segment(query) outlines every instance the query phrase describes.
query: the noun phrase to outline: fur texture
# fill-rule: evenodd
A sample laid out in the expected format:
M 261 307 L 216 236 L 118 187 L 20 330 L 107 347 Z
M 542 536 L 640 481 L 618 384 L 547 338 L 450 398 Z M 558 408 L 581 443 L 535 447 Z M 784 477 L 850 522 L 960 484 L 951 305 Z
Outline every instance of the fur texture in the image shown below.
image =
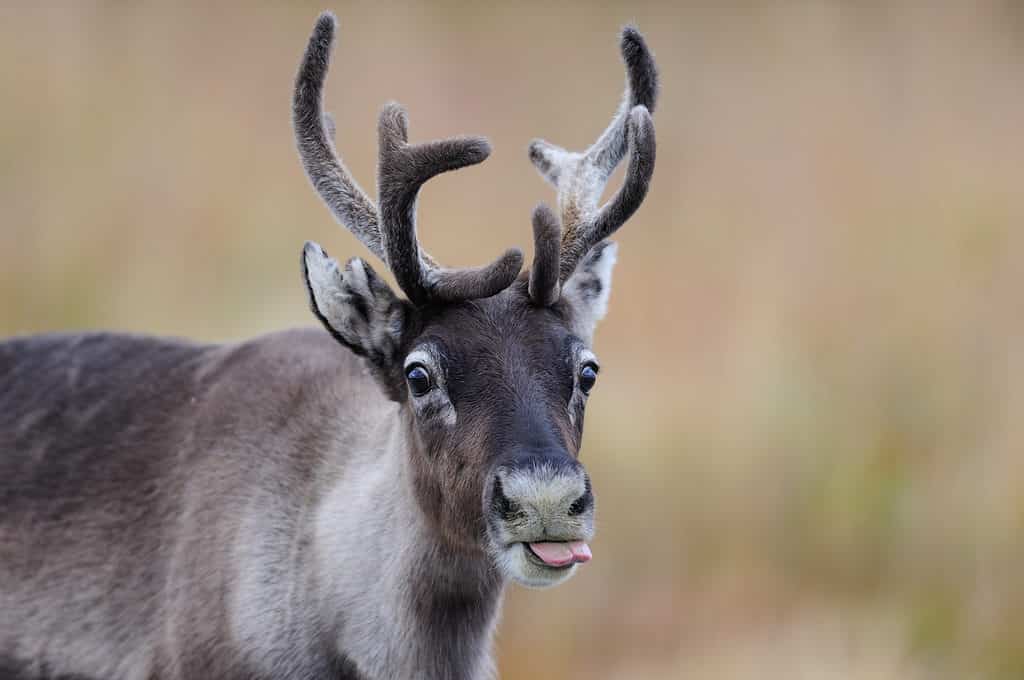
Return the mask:
M 399 353 L 407 318 L 411 312 L 411 306 L 397 297 L 372 268 L 359 258 L 350 259 L 343 272 L 335 261 L 317 244 L 308 241 L 303 250 L 302 269 L 312 311 L 334 338 L 359 355 L 366 357 L 369 365 L 390 397 L 398 402 L 403 399 L 404 391 L 393 390 L 394 384 L 400 384 L 400 374 L 396 374 L 400 358 Z
M 611 289 L 612 274 L 617 258 L 618 247 L 615 242 L 602 241 L 590 251 L 566 283 L 562 295 L 573 310 L 573 320 L 572 325 L 574 332 L 586 342 L 590 343 L 598 322 L 606 316 Z

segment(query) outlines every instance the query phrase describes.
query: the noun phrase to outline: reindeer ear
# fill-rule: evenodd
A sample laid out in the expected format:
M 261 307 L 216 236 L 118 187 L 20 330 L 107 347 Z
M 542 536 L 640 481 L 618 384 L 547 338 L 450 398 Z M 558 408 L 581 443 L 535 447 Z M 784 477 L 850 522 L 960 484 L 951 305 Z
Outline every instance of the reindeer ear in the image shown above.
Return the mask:
M 605 316 L 611 289 L 612 270 L 617 258 L 617 244 L 607 241 L 603 241 L 593 247 L 579 264 L 563 286 L 561 295 L 572 307 L 572 324 L 574 331 L 586 341 L 590 341 L 597 323 Z
M 351 258 L 343 269 L 317 244 L 308 241 L 303 250 L 302 260 L 303 274 L 309 295 L 312 311 L 334 338 L 357 354 L 366 358 L 392 396 L 404 395 L 404 390 L 397 390 L 393 384 L 396 371 L 400 374 L 401 363 L 400 350 L 405 325 L 410 316 L 408 303 L 397 297 L 386 283 L 360 258 Z

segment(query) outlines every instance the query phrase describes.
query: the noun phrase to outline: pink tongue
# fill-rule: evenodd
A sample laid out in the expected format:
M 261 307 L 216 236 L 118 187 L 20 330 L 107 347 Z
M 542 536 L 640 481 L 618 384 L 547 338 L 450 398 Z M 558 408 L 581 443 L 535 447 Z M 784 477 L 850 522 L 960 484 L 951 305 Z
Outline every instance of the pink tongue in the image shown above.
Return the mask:
M 551 566 L 558 567 L 564 566 L 574 563 L 583 563 L 588 561 L 593 557 L 588 545 L 582 541 L 574 541 L 572 542 L 542 542 L 530 543 L 529 547 L 542 561 Z

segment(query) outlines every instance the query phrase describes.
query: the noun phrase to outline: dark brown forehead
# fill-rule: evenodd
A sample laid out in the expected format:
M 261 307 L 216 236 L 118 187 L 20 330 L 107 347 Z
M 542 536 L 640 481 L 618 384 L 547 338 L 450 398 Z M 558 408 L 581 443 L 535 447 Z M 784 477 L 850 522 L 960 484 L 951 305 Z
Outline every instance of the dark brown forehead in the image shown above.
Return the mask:
M 496 296 L 425 310 L 420 333 L 410 343 L 410 350 L 425 343 L 433 344 L 441 353 L 447 391 L 460 415 L 459 426 L 480 431 L 496 452 L 517 450 L 528 443 L 542 440 L 548 444 L 539 448 L 565 447 L 575 440 L 566 407 L 572 394 L 577 350 L 583 342 L 572 332 L 567 307 L 560 304 L 542 307 L 531 302 L 525 283 L 518 283 Z
M 417 343 L 432 340 L 440 341 L 453 353 L 477 352 L 489 348 L 496 353 L 511 346 L 529 346 L 548 345 L 553 342 L 560 345 L 571 333 L 571 309 L 562 301 L 550 306 L 538 306 L 531 301 L 525 280 L 519 279 L 511 286 L 495 296 L 451 304 L 426 306 L 418 310 L 419 321 L 406 349 L 412 349 Z

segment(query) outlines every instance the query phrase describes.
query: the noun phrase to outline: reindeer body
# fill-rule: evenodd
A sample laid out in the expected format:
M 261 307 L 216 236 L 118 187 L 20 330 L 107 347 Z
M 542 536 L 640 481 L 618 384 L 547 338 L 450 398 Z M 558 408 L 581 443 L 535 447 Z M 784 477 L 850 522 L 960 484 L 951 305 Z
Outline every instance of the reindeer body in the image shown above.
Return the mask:
M 523 253 L 513 248 L 485 268 L 445 269 L 419 247 L 414 210 L 421 185 L 436 174 L 480 162 L 490 153 L 486 139 L 466 137 L 410 145 L 406 113 L 393 103 L 380 114 L 379 207 L 362 192 L 337 155 L 321 97 L 336 21 L 327 13 L 317 21 L 296 80 L 292 115 L 300 157 L 315 188 L 335 216 L 390 267 L 407 299 L 402 299 L 358 257 L 341 266 L 313 242 L 303 248 L 301 265 L 312 311 L 325 329 L 289 331 L 224 346 L 115 334 L 51 335 L 0 342 L 0 680 L 393 680 L 478 680 L 493 676 L 490 645 L 503 589 L 510 580 L 535 588 L 560 584 L 590 559 L 595 502 L 590 479 L 579 460 L 585 405 L 599 368 L 589 345 L 597 322 L 605 314 L 616 247 L 605 240 L 640 207 L 655 164 L 652 110 L 658 87 L 653 59 L 635 28 L 624 29 L 621 46 L 628 77 L 625 98 L 609 128 L 588 151 L 576 154 L 537 140 L 530 157 L 559 193 L 560 217 L 541 204 L 532 216 L 537 254 L 531 271 L 520 273 Z M 629 162 L 623 186 L 606 205 L 597 206 L 605 181 L 628 150 Z
M 0 344 L 0 384 L 16 386 L 0 393 L 0 584 L 0 648 L 9 655 L 0 670 L 30 678 L 73 674 L 91 678 L 359 678 L 340 649 L 355 648 L 381 665 L 371 677 L 416 677 L 475 677 L 487 667 L 486 652 L 502 585 L 494 571 L 474 566 L 476 556 L 440 558 L 415 503 L 401 442 L 405 437 L 395 404 L 383 397 L 361 362 L 320 330 L 278 332 L 240 345 L 208 346 L 151 338 L 97 334 L 17 339 Z

